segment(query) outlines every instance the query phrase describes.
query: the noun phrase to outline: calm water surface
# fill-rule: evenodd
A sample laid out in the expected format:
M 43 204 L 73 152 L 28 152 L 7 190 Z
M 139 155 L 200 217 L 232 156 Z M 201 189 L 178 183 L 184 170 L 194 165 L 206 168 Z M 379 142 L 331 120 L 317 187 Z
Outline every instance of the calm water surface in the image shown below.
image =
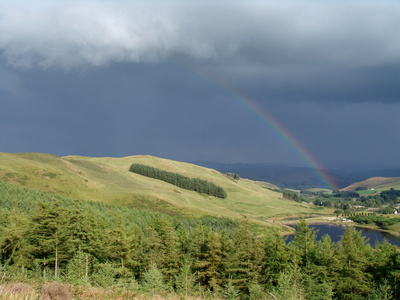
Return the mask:
M 356 226 L 356 230 L 362 232 L 362 236 L 364 236 L 369 239 L 370 245 L 374 246 L 377 241 L 382 242 L 386 238 L 388 242 L 392 244 L 400 247 L 400 237 L 395 236 L 390 234 L 375 230 L 371 229 L 361 228 Z M 330 236 L 333 242 L 338 242 L 344 234 L 346 226 L 347 225 L 320 224 L 316 225 L 310 225 L 308 226 L 318 230 L 317 236 L 317 240 L 320 240 L 326 233 Z M 292 240 L 290 239 L 294 236 L 290 236 L 288 240 Z

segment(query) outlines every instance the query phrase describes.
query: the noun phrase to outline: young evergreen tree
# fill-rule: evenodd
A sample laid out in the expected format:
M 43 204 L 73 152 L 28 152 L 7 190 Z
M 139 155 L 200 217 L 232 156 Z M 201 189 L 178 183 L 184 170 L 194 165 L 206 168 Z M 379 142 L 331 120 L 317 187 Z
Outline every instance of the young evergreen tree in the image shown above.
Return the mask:
M 210 288 L 214 291 L 219 291 L 222 286 L 224 281 L 225 261 L 226 253 L 224 253 L 220 234 L 215 232 L 211 232 L 205 242 L 200 248 L 201 252 L 196 254 L 195 259 L 194 268 L 197 272 L 198 280 L 202 285 Z
M 316 246 L 316 231 L 312 228 L 307 225 L 304 219 L 301 219 L 297 225 L 295 234 L 293 239 L 291 243 L 300 259 L 299 262 L 299 266 L 303 267 L 307 267 L 313 260 L 315 252 Z
M 300 268 L 296 264 L 292 264 L 294 265 L 289 266 L 287 270 L 279 274 L 278 282 L 277 286 L 270 291 L 268 291 L 268 294 L 273 297 L 268 299 L 274 299 L 297 300 L 301 300 L 306 299 L 304 295 L 302 279 L 302 274 Z
M 188 254 L 189 250 L 190 239 L 189 236 L 189 232 L 185 224 L 180 223 L 177 228 L 176 233 L 178 240 L 180 252 L 183 254 Z
M 68 260 L 73 257 L 73 250 L 68 242 L 66 228 L 67 228 L 66 219 L 66 213 L 60 202 L 55 201 L 49 204 L 40 203 L 38 209 L 31 219 L 31 227 L 27 234 L 30 247 L 30 254 L 36 263 L 42 265 L 43 273 L 50 269 L 56 279 L 58 276 L 58 270 L 60 266 L 65 266 Z
M 143 277 L 142 286 L 145 292 L 149 294 L 152 298 L 153 297 L 157 295 L 162 295 L 171 290 L 170 286 L 169 285 L 165 283 L 162 273 L 157 267 L 154 263 L 149 269 L 149 270 L 145 272 Z
M 253 232 L 251 232 L 248 220 L 246 219 L 237 227 L 233 235 L 233 246 L 228 259 L 226 272 L 229 277 L 229 284 L 233 285 L 236 289 L 240 290 L 242 294 L 248 295 L 250 286 L 259 282 L 259 278 L 262 266 L 262 260 L 264 256 L 264 249 L 262 242 L 257 238 Z
M 75 255 L 68 263 L 66 269 L 66 277 L 67 281 L 74 284 L 83 285 L 89 285 L 90 281 L 90 276 L 92 269 L 92 262 L 91 264 L 93 258 L 88 254 L 78 250 Z
M 104 222 L 104 220 L 95 213 L 91 207 L 85 206 L 78 202 L 75 202 L 66 212 L 68 238 L 70 245 L 74 248 L 75 252 L 79 250 L 92 255 L 101 259 L 101 256 L 104 252 L 104 242 L 101 240 L 107 228 Z
M 318 299 L 332 299 L 338 280 L 339 263 L 337 247 L 333 244 L 329 235 L 325 235 L 321 240 L 317 242 L 315 254 L 314 267 L 313 277 L 316 283 L 314 289 L 313 298 Z
M 291 243 L 299 259 L 298 264 L 302 271 L 303 277 L 303 281 L 306 288 L 305 293 L 309 296 L 313 295 L 313 291 L 316 284 L 314 274 L 315 269 L 314 260 L 315 262 L 316 238 L 316 231 L 312 228 L 308 227 L 304 219 L 301 219 L 297 226 L 297 230 Z
M 281 235 L 278 230 L 273 230 L 267 232 L 264 237 L 264 255 L 262 263 L 262 282 L 273 286 L 277 286 L 279 274 L 283 272 L 291 265 L 293 261 L 296 261 L 295 254 L 292 247 L 289 247 L 286 242 L 286 241 Z
M 28 244 L 26 237 L 30 224 L 28 217 L 24 214 L 19 213 L 15 210 L 9 211 L 4 209 L 0 214 L 0 265 L 12 266 L 13 268 L 28 267 L 32 267 L 30 259 Z
M 371 265 L 372 257 L 372 249 L 365 237 L 361 236 L 361 232 L 357 232 L 352 226 L 347 226 L 344 235 L 339 244 L 339 263 L 340 267 L 339 272 L 340 279 L 337 286 L 337 294 L 340 299 L 360 299 L 365 298 L 372 289 L 371 282 L 372 277 L 370 273 L 367 272 Z
M 400 281 L 400 255 L 398 247 L 390 244 L 386 239 L 382 243 L 375 244 L 375 251 L 373 251 L 372 268 L 371 272 L 377 284 L 377 289 L 382 289 L 382 287 L 391 287 L 392 295 L 395 299 L 399 299 Z
M 193 272 L 192 267 L 193 263 L 192 258 L 188 257 L 187 255 L 184 259 L 179 272 L 176 276 L 175 280 L 175 284 L 176 290 L 179 295 L 185 299 L 187 299 L 189 296 L 193 296 L 197 293 L 197 289 L 196 284 L 197 277 Z
M 91 280 L 94 284 L 95 285 L 103 287 L 109 287 L 115 284 L 116 284 L 116 269 L 114 265 L 112 263 L 108 262 L 103 262 L 105 263 L 98 263 L 93 265 L 93 271 L 91 276 Z
M 204 226 L 202 222 L 199 222 L 193 230 L 190 236 L 190 242 L 188 246 L 188 250 L 190 255 L 195 258 L 199 258 L 202 254 L 202 253 L 206 251 L 206 243 L 209 238 L 211 231 L 210 227 L 205 225 Z
M 116 277 L 122 280 L 130 278 L 133 276 L 133 271 L 137 263 L 137 262 L 132 259 L 135 257 L 134 253 L 137 247 L 137 241 L 132 230 L 123 225 L 121 220 L 114 225 L 116 226 L 107 232 L 107 239 L 106 252 L 111 261 L 113 261 L 116 269 Z
M 163 245 L 161 237 L 158 234 L 153 228 L 149 227 L 146 234 L 141 241 L 143 243 L 141 259 L 141 268 L 140 273 L 145 273 L 143 272 L 147 270 L 153 265 L 161 267 L 163 260 L 163 256 L 164 254 L 163 249 Z
M 150 265 L 155 264 L 162 273 L 168 282 L 172 282 L 179 271 L 180 265 L 180 258 L 181 254 L 179 250 L 179 244 L 178 239 L 170 222 L 158 214 L 150 220 L 148 229 L 149 235 L 146 244 L 147 244 L 146 251 L 145 265 Z

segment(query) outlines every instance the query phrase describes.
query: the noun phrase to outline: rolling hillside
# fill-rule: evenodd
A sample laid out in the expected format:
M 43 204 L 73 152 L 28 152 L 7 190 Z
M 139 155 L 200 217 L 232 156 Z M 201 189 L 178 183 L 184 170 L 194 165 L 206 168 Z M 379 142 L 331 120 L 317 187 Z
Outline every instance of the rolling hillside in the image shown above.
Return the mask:
M 283 199 L 281 193 L 266 188 L 275 186 L 262 182 L 258 182 L 245 179 L 236 180 L 212 169 L 201 167 L 196 165 L 148 156 L 134 156 L 119 158 L 103 158 L 72 156 L 60 157 L 53 155 L 37 153 L 20 153 L 16 154 L 0 153 L 0 180 L 5 181 L 30 188 L 59 194 L 72 199 L 83 199 L 121 204 L 130 207 L 157 210 L 165 213 L 196 216 L 207 215 L 241 218 L 244 214 L 254 222 L 266 225 L 271 224 L 271 218 L 286 216 L 297 216 L 301 213 L 319 212 L 322 208 Z M 138 163 L 147 165 L 191 177 L 206 179 L 224 188 L 228 195 L 227 199 L 221 199 L 185 190 L 159 180 L 149 178 L 129 172 L 129 168 L 132 163 Z
M 382 190 L 390 189 L 391 188 L 400 189 L 400 177 L 372 177 L 367 179 L 350 185 L 345 188 L 342 189 L 342 191 L 354 191 L 358 188 L 360 187 L 364 187 L 369 189 Z

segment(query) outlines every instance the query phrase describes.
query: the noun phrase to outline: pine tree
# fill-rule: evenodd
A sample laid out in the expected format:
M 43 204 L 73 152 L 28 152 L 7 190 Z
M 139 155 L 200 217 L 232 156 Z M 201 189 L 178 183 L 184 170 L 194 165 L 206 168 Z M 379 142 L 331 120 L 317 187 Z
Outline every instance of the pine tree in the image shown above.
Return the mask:
M 262 270 L 261 272 L 263 280 L 263 283 L 268 283 L 272 285 L 276 285 L 278 281 L 279 274 L 285 271 L 289 266 L 293 260 L 294 255 L 293 248 L 286 244 L 285 239 L 281 235 L 278 230 L 273 230 L 266 233 L 264 239 L 264 255 L 262 263 Z
M 304 294 L 302 280 L 302 274 L 300 269 L 295 263 L 287 268 L 287 270 L 279 274 L 277 286 L 270 291 L 272 292 L 266 292 L 270 295 L 273 294 L 273 299 L 297 300 L 301 300 L 305 299 Z
M 195 258 L 194 269 L 197 270 L 197 275 L 200 283 L 204 286 L 210 287 L 214 291 L 220 290 L 223 283 L 223 277 L 225 264 L 224 260 L 227 254 L 223 252 L 223 247 L 221 241 L 221 235 L 215 232 L 211 232 L 205 242 L 200 248 L 201 252 L 196 254 Z
M 176 233 L 178 239 L 180 252 L 184 254 L 187 254 L 189 251 L 189 246 L 190 242 L 189 233 L 187 228 L 184 224 L 180 223 L 177 228 Z
M 159 235 L 153 228 L 149 227 L 147 230 L 147 235 L 142 238 L 141 241 L 143 243 L 141 259 L 141 269 L 140 273 L 142 273 L 153 265 L 161 267 L 163 262 L 164 256 L 163 245 L 161 237 Z
M 137 246 L 137 241 L 132 230 L 122 225 L 122 221 L 120 219 L 112 229 L 107 231 L 107 239 L 106 252 L 108 257 L 114 262 L 116 275 L 120 279 L 126 279 L 132 277 L 132 272 L 134 268 L 138 263 L 132 259 L 136 250 Z
M 291 245 L 293 245 L 300 259 L 299 264 L 300 266 L 305 267 L 311 263 L 313 259 L 313 255 L 315 254 L 316 242 L 315 244 L 316 236 L 316 231 L 312 228 L 308 227 L 304 219 L 301 219 L 296 227 L 297 227 L 293 240 L 291 241 Z
M 371 272 L 375 280 L 379 286 L 390 286 L 393 290 L 393 295 L 396 300 L 398 295 L 400 280 L 400 254 L 397 247 L 390 244 L 386 239 L 382 242 L 375 245 L 376 251 L 373 252 L 373 263 Z
M 66 215 L 65 211 L 62 207 L 60 202 L 55 201 L 49 204 L 40 203 L 38 210 L 33 216 L 31 220 L 31 227 L 28 233 L 28 238 L 30 245 L 30 254 L 34 259 L 35 262 L 41 264 L 43 269 L 44 276 L 47 269 L 54 271 L 54 277 L 57 278 L 58 274 L 59 265 L 65 265 L 68 260 L 73 257 L 73 252 L 67 240 L 66 223 Z
M 149 236 L 147 242 L 145 264 L 155 264 L 163 274 L 166 280 L 172 282 L 179 271 L 180 263 L 180 256 L 178 239 L 170 222 L 158 214 L 149 221 L 149 229 L 148 227 Z
M 338 283 L 337 290 L 338 297 L 345 299 L 352 299 L 357 297 L 361 298 L 365 297 L 372 288 L 370 283 L 372 276 L 367 271 L 371 265 L 372 251 L 371 247 L 365 237 L 361 237 L 361 232 L 357 232 L 354 227 L 348 226 L 345 231 L 345 233 L 339 244 L 339 251 L 340 267 L 339 271 L 340 279 Z
M 229 283 L 239 289 L 242 293 L 249 294 L 249 286 L 258 282 L 262 266 L 262 259 L 264 256 L 264 252 L 263 245 L 259 239 L 250 231 L 248 219 L 246 219 L 237 227 L 233 236 L 233 244 L 234 246 L 231 251 L 226 271 L 229 276 Z
M 204 252 L 206 247 L 206 243 L 209 238 L 211 231 L 210 227 L 207 226 L 200 222 L 196 225 L 190 236 L 190 242 L 188 246 L 188 250 L 191 256 L 194 257 L 198 257 Z
M 316 248 L 314 258 L 313 270 L 312 275 L 314 281 L 313 292 L 310 299 L 332 299 L 334 292 L 334 287 L 336 286 L 338 279 L 338 271 L 339 261 L 337 257 L 337 247 L 333 244 L 329 235 L 325 235 L 322 239 L 316 243 Z
M 98 216 L 90 207 L 81 205 L 83 204 L 74 203 L 73 206 L 68 209 L 67 214 L 66 230 L 69 244 L 72 249 L 73 253 L 80 251 L 87 253 L 99 260 L 105 260 L 105 245 L 108 243 L 102 240 L 108 235 L 103 234 L 107 231 L 107 227 L 103 219 Z
M 92 257 L 88 254 L 78 250 L 75 255 L 68 263 L 66 269 L 66 275 L 68 282 L 69 282 L 81 285 L 89 285 L 89 278 L 92 266 L 91 265 Z
M 160 295 L 165 294 L 168 290 L 169 292 L 170 288 L 165 282 L 161 271 L 159 270 L 155 264 L 153 264 L 149 269 L 149 270 L 144 273 L 142 285 L 145 291 L 153 297 L 156 295 Z
M 314 276 L 313 277 L 315 267 L 314 263 L 316 246 L 316 231 L 312 228 L 308 227 L 304 219 L 301 219 L 297 226 L 297 230 L 291 243 L 293 245 L 299 259 L 298 264 L 302 271 L 304 284 L 306 287 L 306 293 L 309 297 L 313 294 L 313 289 L 316 284 Z
M 176 275 L 175 282 L 176 289 L 178 293 L 181 297 L 188 298 L 189 295 L 193 296 L 196 292 L 197 291 L 196 284 L 197 276 L 193 273 L 192 268 L 193 262 L 191 258 L 189 257 L 185 257 L 181 266 L 179 273 Z
M 0 264 L 15 267 L 32 267 L 29 255 L 28 243 L 26 237 L 28 231 L 30 226 L 29 220 L 27 216 L 23 214 L 21 214 L 14 210 L 10 212 L 7 210 L 1 212 L 0 218 L 1 222 L 0 227 Z

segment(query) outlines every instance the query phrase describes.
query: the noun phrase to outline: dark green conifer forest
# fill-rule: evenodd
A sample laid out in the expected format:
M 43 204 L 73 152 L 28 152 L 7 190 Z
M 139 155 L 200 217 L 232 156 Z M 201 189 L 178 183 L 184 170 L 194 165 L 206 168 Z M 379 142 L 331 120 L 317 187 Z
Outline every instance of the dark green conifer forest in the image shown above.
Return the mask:
M 133 163 L 129 170 L 132 172 L 145 176 L 163 181 L 172 184 L 181 188 L 202 193 L 224 199 L 228 196 L 227 195 L 224 189 L 206 180 L 203 180 L 199 178 L 190 178 L 177 173 L 170 172 L 156 168 L 141 164 Z
M 188 297 L 238 299 L 400 299 L 400 253 L 398 248 L 386 242 L 371 246 L 365 238 L 352 227 L 348 227 L 340 242 L 334 244 L 327 235 L 321 241 L 316 241 L 315 231 L 300 219 L 295 236 L 290 243 L 275 230 L 253 230 L 246 218 L 239 222 L 230 219 L 209 217 L 194 218 L 166 215 L 150 211 L 143 211 L 117 205 L 67 199 L 56 195 L 22 188 L 0 181 L 0 284 L 11 282 L 43 282 L 58 281 L 78 286 L 106 288 L 119 285 L 147 295 L 176 295 L 184 299 Z

